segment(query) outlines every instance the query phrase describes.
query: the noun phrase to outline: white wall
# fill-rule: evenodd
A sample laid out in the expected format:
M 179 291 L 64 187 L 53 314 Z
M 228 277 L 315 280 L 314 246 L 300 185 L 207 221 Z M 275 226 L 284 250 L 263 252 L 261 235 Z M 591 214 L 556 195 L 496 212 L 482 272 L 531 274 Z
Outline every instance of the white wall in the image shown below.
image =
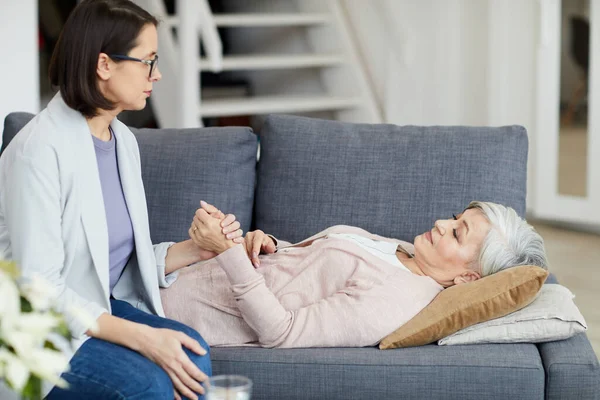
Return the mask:
M 369 7 L 364 7 L 364 0 L 345 0 L 346 9 L 353 27 L 357 32 L 361 50 L 376 88 L 376 94 L 383 105 L 386 122 L 398 124 L 442 125 L 523 125 L 529 133 L 528 205 L 532 205 L 535 192 L 533 162 L 535 155 L 533 151 L 537 133 L 535 127 L 535 74 L 539 16 L 537 0 L 380 0 L 369 2 Z
M 489 57 L 488 68 L 489 72 L 488 111 L 487 125 L 494 126 L 516 124 L 524 126 L 528 132 L 529 142 L 527 202 L 529 215 L 534 215 L 533 206 L 535 202 L 535 143 L 541 136 L 536 127 L 536 92 L 537 56 L 540 25 L 539 21 L 540 15 L 538 0 L 489 0 L 489 38 L 488 53 Z
M 486 91 L 487 35 L 485 25 L 487 17 L 487 2 L 479 0 L 380 0 L 369 2 L 370 7 L 364 7 L 363 0 L 345 0 L 345 4 L 352 26 L 356 30 L 361 50 L 376 88 L 376 93 L 384 106 L 385 119 L 389 123 L 430 125 L 441 124 L 484 124 L 487 113 L 487 100 Z
M 39 112 L 39 72 L 38 49 L 38 21 L 37 0 L 0 0 L 0 48 L 2 52 L 0 66 L 0 81 L 2 82 L 0 94 L 0 120 L 2 124 L 7 114 L 13 111 L 26 111 L 35 113 Z

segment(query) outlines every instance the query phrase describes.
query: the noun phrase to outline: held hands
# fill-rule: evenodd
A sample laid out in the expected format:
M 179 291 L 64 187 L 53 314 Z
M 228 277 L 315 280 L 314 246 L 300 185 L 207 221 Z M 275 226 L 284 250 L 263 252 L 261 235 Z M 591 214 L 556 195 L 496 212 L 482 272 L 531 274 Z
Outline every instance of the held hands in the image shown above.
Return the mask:
M 213 217 L 221 220 L 222 233 L 229 239 L 233 240 L 237 243 L 241 243 L 244 241 L 242 237 L 243 232 L 240 228 L 240 223 L 236 219 L 235 215 L 231 214 L 224 215 L 221 211 L 212 205 L 207 203 L 204 201 L 200 201 L 201 207 L 198 211 L 202 209 L 204 210 Z
M 145 332 L 139 352 L 146 357 L 158 365 L 166 371 L 173 383 L 175 391 L 174 396 L 177 399 L 181 399 L 180 394 L 190 399 L 196 399 L 199 397 L 194 393 L 204 394 L 204 389 L 199 382 L 205 382 L 208 378 L 189 358 L 182 348 L 184 346 L 197 354 L 202 356 L 206 354 L 206 350 L 202 348 L 198 342 L 185 334 L 181 332 L 169 329 L 154 328 L 150 328 Z
M 215 207 L 201 200 L 201 208 L 197 210 L 189 230 L 190 237 L 198 247 L 211 254 L 210 258 L 217 255 L 238 243 L 243 243 L 249 258 L 256 269 L 260 266 L 259 254 L 273 254 L 276 250 L 276 246 L 273 239 L 260 230 L 248 232 L 245 238 L 241 237 L 243 232 L 239 229 L 240 225 L 233 214 L 225 215 Z
M 240 228 L 240 223 L 236 219 L 235 215 L 231 214 L 225 215 L 217 208 L 203 201 L 200 201 L 201 207 L 196 211 L 194 219 L 188 232 L 190 237 L 201 250 L 202 252 L 201 259 L 208 259 L 216 256 L 218 254 L 199 245 L 200 241 L 197 236 L 199 226 L 196 226 L 194 222 L 199 214 L 201 210 L 203 210 L 214 218 L 220 221 L 220 224 L 222 235 L 228 239 L 232 239 L 234 243 L 243 243 L 244 241 L 242 236 L 243 232 Z
M 241 243 L 245 240 L 241 238 L 242 232 L 239 228 L 240 225 L 233 215 L 224 216 L 222 212 L 205 202 L 201 202 L 202 207 L 196 211 L 193 221 L 188 232 L 190 237 L 199 248 L 217 254 L 217 255 L 232 247 L 237 243 Z M 233 217 L 233 222 L 230 218 Z

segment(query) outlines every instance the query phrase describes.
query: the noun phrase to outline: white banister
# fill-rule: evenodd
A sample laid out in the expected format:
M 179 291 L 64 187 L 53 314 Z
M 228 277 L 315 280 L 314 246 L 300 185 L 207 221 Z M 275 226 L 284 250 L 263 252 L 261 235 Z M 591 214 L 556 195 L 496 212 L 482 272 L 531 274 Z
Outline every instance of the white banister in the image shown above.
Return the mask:
M 354 80 L 353 84 L 359 91 L 364 99 L 360 112 L 355 109 L 338 112 L 338 118 L 347 121 L 359 122 L 380 123 L 383 121 L 382 112 L 382 107 L 378 102 L 374 92 L 374 86 L 373 81 L 369 76 L 365 61 L 359 51 L 356 38 L 348 20 L 347 12 L 345 3 L 339 0 L 328 0 L 324 2 L 327 7 L 331 16 L 331 21 L 339 35 L 341 46 L 344 50 L 349 61 L 350 75 L 345 75 L 333 72 L 324 72 L 326 79 L 324 79 L 325 84 L 329 86 L 329 91 L 339 90 L 339 88 L 348 88 L 347 82 L 348 76 L 352 76 Z M 318 44 L 316 37 L 313 43 Z M 353 92 L 343 93 L 346 95 Z
M 211 71 L 216 73 L 222 71 L 223 63 L 223 53 L 221 40 L 212 11 L 207 0 L 202 0 L 198 2 L 200 22 L 200 34 L 209 63 Z
M 179 119 L 178 127 L 182 128 L 195 127 L 201 125 L 198 114 L 200 99 L 200 78 L 196 59 L 197 60 L 199 52 L 199 38 L 198 31 L 200 12 L 199 2 L 195 0 L 177 0 L 176 9 L 180 23 L 177 36 L 179 43 L 179 74 L 178 81 L 179 93 L 178 97 L 179 101 Z
M 222 44 L 213 15 L 207 0 L 177 0 L 176 6 L 177 36 L 177 42 L 172 31 L 172 24 L 168 23 L 170 19 L 163 0 L 133 0 L 139 5 L 163 21 L 158 28 L 158 35 L 160 60 L 159 67 L 163 76 L 162 81 L 155 85 L 152 101 L 154 113 L 160 126 L 179 128 L 201 126 L 198 112 L 201 101 L 199 59 L 200 41 L 202 37 L 211 72 L 220 72 L 223 64 Z
M 158 27 L 158 52 L 160 57 L 159 66 L 162 76 L 162 80 L 153 86 L 153 92 L 151 100 L 153 111 L 159 127 L 176 127 L 181 125 L 179 114 L 179 104 L 178 100 L 179 94 L 179 79 L 178 75 L 179 53 L 179 49 L 172 33 L 171 27 L 163 21 L 167 16 L 167 11 L 163 0 L 133 0 L 136 4 L 145 9 L 161 21 Z

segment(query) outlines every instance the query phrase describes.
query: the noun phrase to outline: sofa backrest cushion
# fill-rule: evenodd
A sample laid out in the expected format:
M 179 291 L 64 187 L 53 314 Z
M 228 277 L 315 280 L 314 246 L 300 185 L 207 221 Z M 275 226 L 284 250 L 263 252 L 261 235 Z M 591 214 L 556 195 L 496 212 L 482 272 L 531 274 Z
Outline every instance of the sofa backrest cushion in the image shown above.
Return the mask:
M 136 135 L 140 148 L 143 178 L 148 206 L 151 234 L 154 243 L 165 241 L 178 241 L 189 238 L 188 230 L 200 200 L 204 200 L 216 206 L 226 213 L 234 213 L 244 232 L 249 230 L 251 222 L 254 197 L 257 145 L 257 138 L 250 128 L 230 127 L 224 128 L 165 129 L 131 129 Z
M 250 229 L 254 196 L 257 144 L 257 138 L 250 128 L 232 127 L 227 128 L 159 129 L 131 129 L 136 136 L 140 150 L 142 166 L 142 174 L 146 193 L 152 239 L 155 244 L 164 241 L 179 241 L 188 238 L 188 231 L 195 211 L 199 206 L 199 201 L 204 200 L 220 208 L 225 212 L 235 214 L 245 233 Z M 3 148 L 7 146 L 16 133 L 21 129 L 33 118 L 33 114 L 25 113 L 10 113 L 5 120 L 3 138 Z
M 305 238 L 327 227 L 338 224 L 358 226 L 376 234 L 412 242 L 416 235 L 431 229 L 435 220 L 460 212 L 473 200 L 492 201 L 513 207 L 521 217 L 525 211 L 527 156 L 528 142 L 525 129 L 519 125 L 494 128 L 457 126 L 453 127 L 434 126 L 430 127 L 356 124 L 289 116 L 268 116 L 260 132 L 261 153 L 258 169 L 255 208 L 255 227 L 282 239 L 294 242 Z
M 2 137 L 2 146 L 0 149 L 0 154 L 2 153 L 9 143 L 14 137 L 35 115 L 27 112 L 14 112 L 7 115 L 4 121 L 4 127 Z

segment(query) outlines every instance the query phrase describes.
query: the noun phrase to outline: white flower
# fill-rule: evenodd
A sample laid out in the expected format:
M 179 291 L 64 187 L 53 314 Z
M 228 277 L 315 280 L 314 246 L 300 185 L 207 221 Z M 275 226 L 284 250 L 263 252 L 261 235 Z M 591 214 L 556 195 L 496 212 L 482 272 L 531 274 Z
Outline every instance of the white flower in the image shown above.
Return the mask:
M 44 380 L 50 382 L 55 385 L 63 388 L 67 387 L 67 382 L 60 378 L 60 374 L 68 370 L 69 368 L 69 359 L 60 352 L 49 349 L 42 348 L 38 348 L 31 351 L 25 362 L 30 369 L 32 373 Z
M 0 348 L 0 363 L 4 363 L 4 371 L 6 379 L 13 389 L 20 393 L 29 379 L 30 373 L 25 363 L 14 355 L 3 348 Z
M 18 288 L 10 277 L 0 270 L 0 321 L 4 321 L 5 317 L 10 319 L 16 317 L 20 312 L 20 296 Z
M 35 377 L 61 387 L 67 387 L 67 382 L 60 377 L 61 373 L 68 370 L 70 357 L 66 356 L 67 351 L 58 347 L 59 351 L 43 347 L 45 343 L 53 337 L 64 339 L 56 328 L 63 324 L 64 317 L 56 314 L 52 310 L 56 296 L 56 289 L 39 276 L 33 276 L 28 279 L 18 280 L 19 286 L 15 282 L 19 274 L 8 267 L 15 265 L 3 263 L 0 259 L 0 337 L 2 344 L 0 348 L 0 378 L 6 380 L 17 393 L 21 392 L 29 380 Z M 95 329 L 96 323 L 85 311 L 75 307 L 69 307 L 72 315 Z M 21 296 L 25 297 L 33 310 L 29 312 L 21 312 Z M 65 346 L 70 346 L 67 340 Z
M 35 312 L 29 312 L 31 313 L 22 314 L 16 319 L 14 327 L 16 329 L 33 335 L 40 340 L 44 340 L 52 330 L 60 324 L 60 319 L 52 314 Z
M 21 286 L 22 293 L 31 304 L 33 309 L 37 311 L 44 311 L 49 309 L 53 304 L 56 294 L 56 288 L 38 275 L 34 275 L 22 283 Z
M 96 319 L 94 319 L 90 313 L 80 307 L 74 305 L 70 305 L 67 309 L 65 314 L 69 315 L 71 318 L 75 319 L 82 325 L 93 332 L 97 332 L 98 328 Z
M 9 324 L 3 324 L 1 334 L 5 342 L 9 344 L 15 349 L 18 354 L 23 355 L 28 353 L 31 349 L 42 346 L 44 342 L 50 333 L 61 322 L 58 318 L 50 314 L 33 312 L 31 313 L 24 313 L 11 320 Z
M 43 345 L 44 340 L 39 338 L 32 334 L 27 332 L 23 332 L 15 330 L 11 330 L 3 333 L 2 338 L 4 342 L 8 344 L 14 348 L 16 354 L 21 357 L 27 357 L 32 350 Z

